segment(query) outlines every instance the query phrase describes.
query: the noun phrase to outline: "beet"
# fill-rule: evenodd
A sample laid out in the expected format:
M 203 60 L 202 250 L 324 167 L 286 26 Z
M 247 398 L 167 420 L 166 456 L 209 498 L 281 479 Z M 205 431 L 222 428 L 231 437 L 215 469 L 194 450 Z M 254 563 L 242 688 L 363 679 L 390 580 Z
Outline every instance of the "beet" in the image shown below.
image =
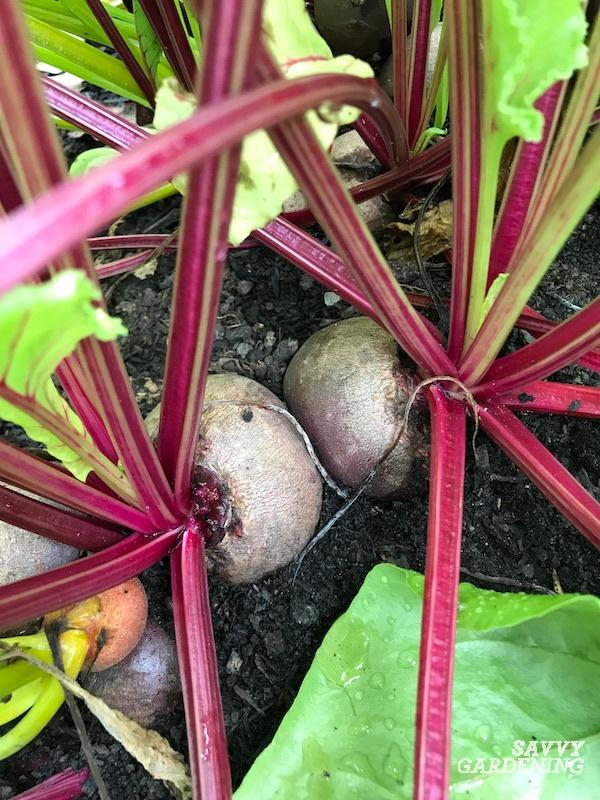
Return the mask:
M 99 626 L 101 630 L 102 645 L 95 654 L 93 647 L 88 658 L 93 661 L 91 668 L 92 672 L 99 672 L 119 663 L 135 648 L 143 634 L 146 625 L 148 609 L 147 597 L 143 586 L 138 578 L 132 578 L 99 594 L 100 605 Z
M 5 585 L 29 577 L 33 576 L 68 563 L 76 559 L 79 551 L 75 548 L 51 540 L 0 520 L 0 585 Z
M 150 620 L 139 643 L 131 653 L 116 666 L 97 673 L 90 674 L 83 683 L 90 692 L 104 700 L 112 708 L 118 710 L 145 727 L 153 726 L 158 716 L 169 714 L 181 701 L 181 686 L 179 677 L 176 648 L 174 642 L 158 624 Z
M 94 673 L 111 667 L 123 660 L 137 645 L 143 635 L 147 620 L 148 604 L 146 593 L 139 579 L 134 577 L 85 600 L 49 613 L 44 617 L 44 628 L 57 623 L 85 631 L 88 638 L 88 648 L 86 663 Z
M 192 489 L 196 518 L 204 522 L 211 536 L 207 552 L 208 568 L 221 579 L 230 583 L 250 583 L 287 564 L 301 551 L 315 530 L 319 517 L 322 498 L 321 479 L 300 435 L 291 422 L 278 412 L 256 406 L 262 403 L 285 409 L 284 404 L 270 391 L 254 381 L 238 375 L 229 374 L 208 376 L 196 461 L 196 472 Z M 151 435 L 155 437 L 160 411 L 156 408 L 145 421 Z M 214 401 L 237 401 L 214 405 Z
M 400 429 L 407 401 L 418 381 L 412 370 L 401 367 L 396 342 L 388 333 L 368 318 L 358 317 L 338 322 L 316 333 L 308 339 L 292 359 L 284 378 L 284 395 L 292 411 L 309 436 L 321 461 L 335 480 L 352 488 L 358 488 L 392 444 Z M 391 454 L 378 470 L 364 493 L 379 498 L 391 498 L 407 495 L 420 486 L 424 477 L 428 451 L 427 419 L 416 403 L 411 410 L 407 427 Z

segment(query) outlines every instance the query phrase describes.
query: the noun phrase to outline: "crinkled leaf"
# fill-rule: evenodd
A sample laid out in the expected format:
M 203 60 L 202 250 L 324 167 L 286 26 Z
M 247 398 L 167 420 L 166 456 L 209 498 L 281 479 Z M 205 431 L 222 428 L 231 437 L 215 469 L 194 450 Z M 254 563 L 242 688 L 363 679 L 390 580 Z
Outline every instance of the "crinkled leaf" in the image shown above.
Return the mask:
M 515 136 L 528 141 L 540 141 L 543 131 L 543 114 L 533 106 L 535 102 L 555 81 L 569 78 L 574 70 L 584 67 L 588 61 L 585 40 L 587 25 L 581 0 L 486 0 L 482 4 L 482 54 L 483 72 L 481 173 L 479 179 L 479 196 L 477 214 L 477 231 L 472 268 L 465 348 L 472 342 L 482 323 L 494 218 L 497 186 L 502 152 L 507 142 Z
M 558 80 L 570 77 L 574 70 L 584 67 L 588 61 L 585 40 L 587 26 L 581 0 L 487 0 L 483 4 L 483 54 L 486 107 L 489 129 L 497 132 L 504 142 L 515 135 L 530 141 L 540 141 L 543 128 L 543 115 L 532 106 L 545 90 Z
M 229 241 L 235 245 L 244 240 L 254 229 L 262 227 L 281 212 L 284 201 L 297 190 L 298 185 L 265 131 L 257 131 L 245 138 L 242 147 L 240 170 L 229 233 Z M 185 95 L 173 79 L 164 81 L 157 93 L 154 125 L 159 130 L 172 125 L 191 115 L 195 109 L 194 97 Z M 333 109 L 324 104 L 318 111 L 308 112 L 307 118 L 323 147 L 330 147 L 340 125 L 352 123 L 357 117 L 359 112 L 348 106 Z M 293 77 L 319 72 L 345 72 L 362 77 L 370 77 L 372 73 L 369 66 L 350 56 L 342 56 L 326 62 L 297 62 L 290 67 Z M 185 190 L 185 177 L 179 176 L 172 181 L 183 194 Z
M 263 29 L 265 36 L 265 40 L 275 60 L 284 68 L 289 61 L 300 59 L 321 57 L 329 60 L 332 56 L 332 51 L 313 25 L 307 10 L 304 0 L 266 0 L 263 9 Z
M 120 320 L 109 316 L 92 302 L 100 298 L 99 292 L 80 270 L 67 270 L 61 272 L 45 283 L 15 288 L 0 299 L 0 340 L 4 344 L 0 349 L 0 391 L 4 386 L 26 399 L 32 400 L 61 418 L 82 435 L 87 435 L 79 418 L 60 395 L 52 381 L 52 374 L 61 361 L 72 352 L 80 341 L 89 336 L 95 336 L 105 342 L 127 332 Z M 30 438 L 40 442 L 76 476 L 84 481 L 90 470 L 79 456 L 43 427 L 17 404 L 0 397 L 0 417 L 21 426 Z
M 600 772 L 600 601 L 597 597 L 572 595 L 542 596 L 496 593 L 461 583 L 456 650 L 450 797 L 470 797 L 485 800 L 524 798 L 528 800 L 596 799 Z M 422 575 L 387 564 L 374 567 L 347 612 L 334 624 L 317 653 L 295 701 L 268 748 L 258 757 L 235 795 L 236 800 L 316 800 L 409 800 L 412 796 L 414 729 L 423 584 Z M 584 759 L 581 774 L 576 763 L 565 773 L 559 764 L 554 773 L 545 774 L 530 761 L 507 773 L 472 774 L 462 771 L 480 758 L 512 759 L 516 741 L 583 741 L 579 755 Z
M 297 184 L 265 131 L 257 131 L 244 139 L 241 156 L 240 173 L 229 233 L 230 243 L 237 244 L 247 237 L 254 229 L 262 227 L 281 212 L 284 201 L 298 189 Z M 270 49 L 287 77 L 294 78 L 324 72 L 345 73 L 370 79 L 374 73 L 369 65 L 349 55 L 332 58 L 329 47 L 315 29 L 305 8 L 303 0 L 270 0 L 265 5 L 263 26 Z M 169 127 L 190 116 L 196 108 L 195 98 L 181 90 L 174 79 L 166 79 L 157 91 L 154 124 L 157 131 Z M 324 103 L 317 111 L 308 112 L 307 118 L 324 148 L 330 147 L 340 125 L 351 124 L 360 113 L 352 107 L 333 108 Z M 172 181 L 180 191 L 185 192 L 185 178 L 180 176 Z
M 149 74 L 154 81 L 156 80 L 158 66 L 162 56 L 162 48 L 153 28 L 146 16 L 139 1 L 140 0 L 133 0 L 133 10 L 135 27 L 143 59 Z

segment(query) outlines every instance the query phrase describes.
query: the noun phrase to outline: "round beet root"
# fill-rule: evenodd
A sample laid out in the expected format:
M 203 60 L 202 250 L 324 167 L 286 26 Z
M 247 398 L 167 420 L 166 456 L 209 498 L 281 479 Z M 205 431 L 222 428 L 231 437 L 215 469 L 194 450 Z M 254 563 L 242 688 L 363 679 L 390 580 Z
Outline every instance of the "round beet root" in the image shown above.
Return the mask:
M 5 585 L 29 577 L 36 575 L 68 563 L 76 559 L 78 555 L 78 550 L 62 543 L 58 543 L 0 520 L 0 585 Z
M 98 594 L 99 606 L 98 621 L 91 626 L 90 630 L 95 631 L 97 626 L 102 645 L 96 650 L 92 644 L 88 658 L 92 663 L 91 672 L 100 672 L 121 662 L 136 647 L 142 636 L 147 622 L 148 603 L 145 591 L 138 578 L 133 578 Z M 96 633 L 92 634 L 96 640 Z
M 359 487 L 391 445 L 399 432 L 408 399 L 417 383 L 414 373 L 400 366 L 397 344 L 389 334 L 368 318 L 359 317 L 338 322 L 316 333 L 308 339 L 293 358 L 284 377 L 284 395 L 292 411 L 309 436 L 324 466 L 337 481 L 353 488 Z M 408 494 L 420 485 L 428 452 L 428 443 L 426 419 L 414 404 L 406 430 L 387 459 L 381 466 L 364 492 L 377 498 L 391 498 Z
M 320 512 L 322 497 L 321 480 L 301 437 L 292 423 L 277 411 L 257 405 L 262 404 L 285 408 L 284 404 L 270 391 L 254 381 L 238 375 L 228 374 L 208 376 L 198 445 L 196 453 L 196 473 L 192 488 L 195 518 L 205 522 L 212 534 L 207 553 L 209 568 L 222 579 L 233 584 L 253 582 L 290 562 L 302 549 L 315 530 Z M 146 421 L 150 435 L 155 436 L 160 411 L 155 408 Z
M 163 629 L 153 621 L 149 621 L 142 637 L 135 649 L 122 661 L 116 666 L 88 676 L 85 685 L 90 692 L 104 700 L 112 708 L 118 710 L 145 727 L 151 727 L 158 716 L 170 713 L 181 702 L 181 689 L 177 661 L 177 654 L 175 644 Z

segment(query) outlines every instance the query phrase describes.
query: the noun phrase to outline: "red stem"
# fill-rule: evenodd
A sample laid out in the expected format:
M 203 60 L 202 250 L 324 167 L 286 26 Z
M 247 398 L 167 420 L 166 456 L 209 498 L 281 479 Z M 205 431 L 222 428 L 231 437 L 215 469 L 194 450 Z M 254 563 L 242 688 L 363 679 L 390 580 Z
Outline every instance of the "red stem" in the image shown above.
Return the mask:
M 12 800 L 78 800 L 82 795 L 82 788 L 89 776 L 89 770 L 85 769 L 75 773 L 72 769 L 68 769 L 63 772 L 52 777 L 44 781 L 31 789 L 14 796 Z
M 451 0 L 446 5 L 445 20 L 447 27 L 450 117 L 452 132 L 452 161 L 454 221 L 451 308 L 448 355 L 453 362 L 457 362 L 463 345 L 467 315 L 477 223 L 481 169 L 481 85 L 480 24 L 478 6 L 470 0 Z
M 497 402 L 513 410 L 555 414 L 596 419 L 600 417 L 600 387 L 594 386 L 573 385 L 547 381 L 536 381 L 519 390 L 497 398 Z
M 138 125 L 111 111 L 104 105 L 58 83 L 50 77 L 43 76 L 42 80 L 46 101 L 52 112 L 62 119 L 74 125 L 105 144 L 118 149 L 129 149 L 142 140 L 147 138 L 151 135 Z
M 0 129 L 0 210 L 7 214 L 14 210 L 23 202 L 16 182 L 12 172 L 11 163 L 3 137 L 2 131 Z
M 417 705 L 415 751 L 415 768 L 413 798 L 417 800 L 440 800 L 447 797 L 451 749 L 451 718 L 455 631 L 457 611 L 463 507 L 466 423 L 465 406 L 459 401 L 450 399 L 440 387 L 432 386 L 427 393 L 431 417 L 432 446 L 429 497 L 429 510 Z
M 119 352 L 112 344 L 89 338 L 82 343 L 82 349 L 89 362 L 95 365 L 91 377 L 105 415 L 107 425 L 126 473 L 157 531 L 177 525 L 181 520 L 175 508 L 171 490 L 145 427 L 143 419 L 134 397 L 126 370 Z
M 408 83 L 408 64 L 407 41 L 408 30 L 407 9 L 407 0 L 392 0 L 391 8 L 392 14 L 391 26 L 392 40 L 393 80 L 393 98 L 400 118 L 406 123 L 408 119 L 408 99 L 407 95 Z
M 420 135 L 419 126 L 422 114 L 423 101 L 425 92 L 425 80 L 428 56 L 430 33 L 431 7 L 431 0 L 413 0 L 413 12 L 408 73 L 408 118 L 407 125 L 410 147 L 414 147 Z
M 101 0 L 86 0 L 87 4 L 115 50 L 121 58 L 151 107 L 154 106 L 155 89 L 151 81 L 135 57 L 110 16 L 106 10 Z
M 535 380 L 547 377 L 586 353 L 600 342 L 600 297 L 583 309 L 533 342 L 495 361 L 487 372 L 484 380 L 474 389 L 474 394 L 479 397 L 502 394 L 516 390 Z
M 556 328 L 559 323 L 548 320 L 541 314 L 528 306 L 523 309 L 523 313 L 516 323 L 516 327 L 520 328 L 526 331 L 536 338 Z M 600 349 L 597 348 L 590 351 L 578 359 L 578 363 L 587 369 L 600 373 Z
M 158 39 L 168 60 L 180 83 L 189 91 L 193 91 L 195 81 L 196 65 L 185 31 L 182 26 L 173 0 L 140 0 L 140 4 Z
M 227 254 L 227 239 L 240 162 L 240 147 L 236 145 L 229 150 L 225 150 L 190 173 L 186 193 L 175 277 L 174 293 L 158 439 L 159 458 L 174 489 L 177 506 L 183 514 L 189 509 L 190 482 L 194 463 L 205 384 L 211 357 L 225 261 Z M 202 18 L 204 67 L 199 74 L 199 106 L 208 105 L 243 91 L 251 74 L 251 61 L 260 32 L 262 0 L 225 0 L 217 4 L 205 4 Z
M 592 497 L 563 465 L 554 457 L 519 419 L 506 408 L 491 403 L 487 405 L 480 405 L 478 409 L 480 423 L 485 431 L 551 502 L 596 548 L 600 548 L 600 503 Z
M 145 513 L 133 508 L 122 501 L 76 479 L 60 470 L 54 468 L 52 464 L 37 458 L 14 446 L 0 440 L 0 479 L 38 495 L 44 497 L 107 521 L 123 528 L 149 533 L 155 529 Z
M 53 540 L 79 549 L 92 550 L 99 550 L 119 542 L 122 538 L 122 533 L 90 517 L 79 515 L 67 509 L 60 508 L 11 490 L 0 484 L 0 520 Z
M 133 534 L 122 539 L 119 543 L 67 565 L 0 587 L 0 630 L 7 630 L 40 617 L 50 612 L 93 596 L 121 583 L 133 577 L 164 558 L 174 545 L 180 532 L 179 528 L 164 532 L 154 538 L 148 538 L 141 534 Z
M 520 142 L 514 161 L 509 184 L 506 189 L 495 227 L 490 259 L 488 279 L 488 288 L 499 274 L 506 271 L 520 238 L 529 209 L 537 194 L 558 121 L 566 86 L 566 82 L 557 82 L 536 101 L 535 106 L 544 116 L 544 126 L 543 137 L 540 142 Z
M 203 536 L 192 526 L 184 531 L 182 541 L 171 557 L 171 584 L 178 657 L 185 704 L 186 724 L 194 791 L 194 796 L 203 800 L 231 800 L 231 784 L 225 728 L 223 719 L 207 580 Z
M 382 166 L 386 169 L 391 168 L 396 163 L 390 157 L 388 143 L 377 128 L 369 118 L 363 113 L 354 124 L 354 127 L 364 141 Z M 408 151 L 407 149 L 401 161 L 408 160 Z
M 253 237 L 304 271 L 352 305 L 362 313 L 381 323 L 380 319 L 370 303 L 356 285 L 341 259 L 327 247 L 306 232 L 280 217 L 270 223 L 264 228 L 253 232 Z
M 98 410 L 97 406 L 92 397 L 90 382 L 84 380 L 84 367 L 79 358 L 79 352 L 75 351 L 70 358 L 64 360 L 57 369 L 56 373 L 68 396 L 71 404 L 83 423 L 85 428 L 101 452 L 113 463 L 117 463 L 118 456 Z

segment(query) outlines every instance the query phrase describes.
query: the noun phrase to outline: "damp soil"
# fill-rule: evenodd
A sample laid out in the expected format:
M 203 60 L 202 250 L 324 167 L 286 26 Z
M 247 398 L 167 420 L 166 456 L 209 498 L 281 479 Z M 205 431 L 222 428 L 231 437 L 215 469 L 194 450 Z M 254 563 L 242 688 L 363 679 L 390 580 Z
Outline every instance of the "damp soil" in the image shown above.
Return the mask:
M 423 572 L 427 504 L 426 485 L 421 495 L 408 501 L 384 504 L 361 498 L 306 559 L 294 585 L 290 566 L 253 585 L 237 587 L 211 585 L 213 619 L 234 784 L 238 784 L 253 761 L 270 740 L 292 702 L 325 632 L 350 603 L 370 568 L 382 560 Z M 600 556 L 480 431 L 476 439 L 477 457 L 468 452 L 462 556 L 463 577 L 483 587 L 506 591 L 562 590 L 600 594 Z M 280 396 L 283 372 L 298 347 L 313 331 L 356 312 L 341 302 L 325 305 L 325 289 L 261 247 L 229 254 L 211 367 L 213 372 L 234 372 L 255 378 Z M 154 274 L 142 280 L 134 275 L 106 280 L 105 287 L 111 312 L 121 316 L 130 331 L 121 346 L 142 412 L 147 413 L 160 399 L 173 280 L 174 256 L 163 255 Z M 595 298 L 600 280 L 600 206 L 587 215 L 537 292 L 532 305 L 556 321 Z M 0 767 L 0 800 L 13 795 L 68 767 L 84 767 L 80 744 L 67 712 L 63 709 L 38 739 Z M 600 438 L 592 421 L 522 414 L 523 420 L 587 489 L 600 498 Z M 86 716 L 90 737 L 112 800 L 146 800 L 171 797 L 165 787 L 152 780 L 91 718 Z M 151 616 L 172 634 L 168 567 L 162 563 L 141 575 L 148 592 Z M 128 216 L 117 232 L 168 231 L 176 225 L 178 202 L 170 200 Z M 183 712 L 178 708 L 155 725 L 178 750 L 186 752 Z M 580 385 L 597 384 L 600 376 L 572 366 L 560 376 Z M 327 521 L 340 505 L 340 500 L 326 490 L 321 522 Z M 431 272 L 443 292 L 448 282 L 448 268 L 439 265 Z M 401 276 L 404 283 L 419 286 L 418 270 L 408 265 Z M 83 796 L 97 797 L 95 787 L 88 780 Z

